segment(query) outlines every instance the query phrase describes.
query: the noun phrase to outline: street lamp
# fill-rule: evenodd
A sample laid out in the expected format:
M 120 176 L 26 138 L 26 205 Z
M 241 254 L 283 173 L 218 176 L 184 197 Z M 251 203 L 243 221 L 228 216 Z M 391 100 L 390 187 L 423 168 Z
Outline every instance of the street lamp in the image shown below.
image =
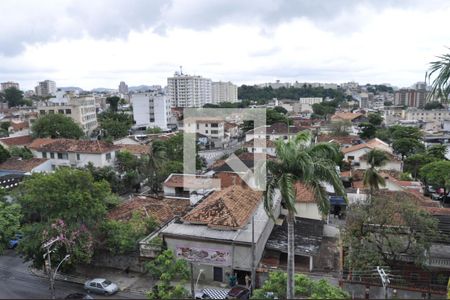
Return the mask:
M 51 263 L 51 256 L 50 254 L 55 250 L 50 250 L 50 247 L 56 242 L 60 240 L 59 236 L 58 238 L 49 241 L 45 243 L 42 247 L 46 249 L 46 253 L 43 255 L 44 261 L 47 257 L 48 261 L 46 263 L 47 267 L 50 284 L 51 296 L 52 299 L 55 299 L 55 295 L 54 282 L 58 271 L 63 262 L 69 259 L 70 258 L 70 254 L 68 254 L 60 261 L 55 270 L 53 274 L 52 272 Z

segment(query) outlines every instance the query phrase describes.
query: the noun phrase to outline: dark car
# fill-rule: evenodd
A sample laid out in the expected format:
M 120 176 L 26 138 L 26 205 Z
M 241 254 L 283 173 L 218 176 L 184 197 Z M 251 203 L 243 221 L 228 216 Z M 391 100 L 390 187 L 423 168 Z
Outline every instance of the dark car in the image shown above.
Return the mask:
M 81 293 L 73 293 L 68 295 L 63 299 L 94 299 L 93 297 L 87 294 Z
M 232 288 L 231 288 L 226 297 L 226 299 L 236 299 L 245 300 L 250 298 L 250 290 L 244 287 L 240 286 L 236 286 Z

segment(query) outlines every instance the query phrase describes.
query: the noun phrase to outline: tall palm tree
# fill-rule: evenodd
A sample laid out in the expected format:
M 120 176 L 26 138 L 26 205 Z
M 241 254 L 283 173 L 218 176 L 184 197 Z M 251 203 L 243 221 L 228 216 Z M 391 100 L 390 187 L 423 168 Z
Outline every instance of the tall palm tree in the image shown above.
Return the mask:
M 367 160 L 370 165 L 370 167 L 365 171 L 363 181 L 364 186 L 368 186 L 370 189 L 370 196 L 372 196 L 374 191 L 379 189 L 380 186 L 385 186 L 385 181 L 383 177 L 379 174 L 377 169 L 387 163 L 389 159 L 387 155 L 384 151 L 376 149 L 372 149 L 367 155 Z
M 283 206 L 287 209 L 288 213 L 286 218 L 288 230 L 288 253 L 287 272 L 288 276 L 287 287 L 287 299 L 295 298 L 294 289 L 295 256 L 294 249 L 294 226 L 296 210 L 295 206 L 296 200 L 296 194 L 295 183 L 300 182 L 312 191 L 317 201 L 320 212 L 324 215 L 328 214 L 330 205 L 328 195 L 322 184 L 324 182 L 329 183 L 333 185 L 337 194 L 345 196 L 344 188 L 336 169 L 336 165 L 334 160 L 338 154 L 338 150 L 333 144 L 327 143 L 321 143 L 314 145 L 310 145 L 311 139 L 311 133 L 306 131 L 300 133 L 293 139 L 286 142 L 280 140 L 276 142 L 277 160 L 267 162 L 268 177 L 268 181 L 264 199 L 264 206 L 269 216 L 274 219 L 272 211 L 275 198 L 278 190 L 281 194 L 281 199 Z
M 166 154 L 166 150 L 163 144 L 157 141 L 150 146 L 150 152 L 148 156 L 147 164 L 145 166 L 148 178 L 148 184 L 153 194 L 157 194 L 161 190 L 161 186 L 160 173 L 162 168 L 164 164 L 167 160 Z
M 448 101 L 448 99 L 450 92 L 450 54 L 445 54 L 437 57 L 439 60 L 431 62 L 429 70 L 425 75 L 426 79 L 430 80 L 433 74 L 437 72 L 437 76 L 433 79 L 432 86 L 431 92 L 429 95 L 430 98 L 433 97 L 440 99 L 444 101 Z

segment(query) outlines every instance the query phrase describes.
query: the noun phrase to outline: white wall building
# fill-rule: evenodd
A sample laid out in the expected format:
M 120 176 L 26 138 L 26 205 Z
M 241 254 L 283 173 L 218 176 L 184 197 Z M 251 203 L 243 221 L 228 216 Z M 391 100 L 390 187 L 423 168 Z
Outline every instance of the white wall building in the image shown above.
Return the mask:
M 37 96 L 45 97 L 55 95 L 56 93 L 56 83 L 53 81 L 49 80 L 45 80 L 45 81 L 40 82 L 39 81 L 38 86 L 35 87 L 35 92 Z
M 90 96 L 76 97 L 70 94 L 65 94 L 62 92 L 57 92 L 56 98 L 49 99 L 49 101 L 39 103 L 37 108 L 39 115 L 54 114 L 63 114 L 73 119 L 76 123 L 80 125 L 84 132 L 88 135 L 98 126 L 96 111 L 96 102 L 95 98 Z
M 1 89 L 0 90 L 4 91 L 5 90 L 9 88 L 13 87 L 17 89 L 21 89 L 19 87 L 19 83 L 10 81 L 6 82 L 2 82 L 0 85 Z
M 133 118 L 136 123 L 135 127 L 158 127 L 164 130 L 167 130 L 167 125 L 171 115 L 170 112 L 170 103 L 165 95 L 161 93 L 155 92 L 150 92 L 144 93 L 133 94 L 131 99 L 133 107 Z
M 230 82 L 224 82 L 218 81 L 220 82 L 212 82 L 212 103 L 231 102 L 237 102 L 238 100 L 238 88 L 237 86 Z
M 212 103 L 212 84 L 211 79 L 200 77 L 202 76 L 192 76 L 176 72 L 173 77 L 168 78 L 167 94 L 173 107 L 201 107 L 205 104 Z
M 125 95 L 128 94 L 129 90 L 128 89 L 128 85 L 123 81 L 121 81 L 118 88 L 119 92 L 120 93 Z

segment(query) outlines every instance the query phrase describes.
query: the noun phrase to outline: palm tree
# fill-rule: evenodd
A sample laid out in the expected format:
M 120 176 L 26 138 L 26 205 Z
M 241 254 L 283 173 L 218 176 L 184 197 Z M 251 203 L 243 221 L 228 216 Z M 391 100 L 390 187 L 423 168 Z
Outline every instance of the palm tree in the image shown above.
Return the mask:
M 370 167 L 365 171 L 363 181 L 364 186 L 368 186 L 370 189 L 370 197 L 374 191 L 379 189 L 380 186 L 385 186 L 385 181 L 383 177 L 379 174 L 376 168 L 380 167 L 387 163 L 389 159 L 387 155 L 384 151 L 376 149 L 372 149 L 367 155 L 367 160 L 370 165 Z
M 294 226 L 296 210 L 295 206 L 296 200 L 296 194 L 295 183 L 299 182 L 307 187 L 313 192 L 318 204 L 319 209 L 323 216 L 328 214 L 330 205 L 328 195 L 321 183 L 325 182 L 333 185 L 337 194 L 345 196 L 344 188 L 336 169 L 336 165 L 334 160 L 338 154 L 338 150 L 335 145 L 328 143 L 321 143 L 314 145 L 310 145 L 311 137 L 310 132 L 300 132 L 293 140 L 285 142 L 281 140 L 276 141 L 277 160 L 267 162 L 268 176 L 268 181 L 266 190 L 264 194 L 264 206 L 269 216 L 273 219 L 274 217 L 272 211 L 275 197 L 279 190 L 281 194 L 281 200 L 283 205 L 288 211 L 287 219 L 288 235 L 288 253 L 287 272 L 288 276 L 287 287 L 287 299 L 294 298 L 294 269 L 295 263 L 294 259 L 295 255 L 294 250 Z
M 149 152 L 147 163 L 145 167 L 148 175 L 148 184 L 153 194 L 157 194 L 161 189 L 160 183 L 161 181 L 159 177 L 162 168 L 165 162 L 167 161 L 166 156 L 166 150 L 163 144 L 157 141 L 155 141 L 150 147 L 150 154 Z
M 448 97 L 450 93 L 450 54 L 445 54 L 437 57 L 439 60 L 431 62 L 429 70 L 425 75 L 426 79 L 430 80 L 432 75 L 437 72 L 437 77 L 433 80 L 432 85 L 431 93 L 429 94 L 429 98 L 433 97 L 444 100 L 444 101 L 448 101 Z

